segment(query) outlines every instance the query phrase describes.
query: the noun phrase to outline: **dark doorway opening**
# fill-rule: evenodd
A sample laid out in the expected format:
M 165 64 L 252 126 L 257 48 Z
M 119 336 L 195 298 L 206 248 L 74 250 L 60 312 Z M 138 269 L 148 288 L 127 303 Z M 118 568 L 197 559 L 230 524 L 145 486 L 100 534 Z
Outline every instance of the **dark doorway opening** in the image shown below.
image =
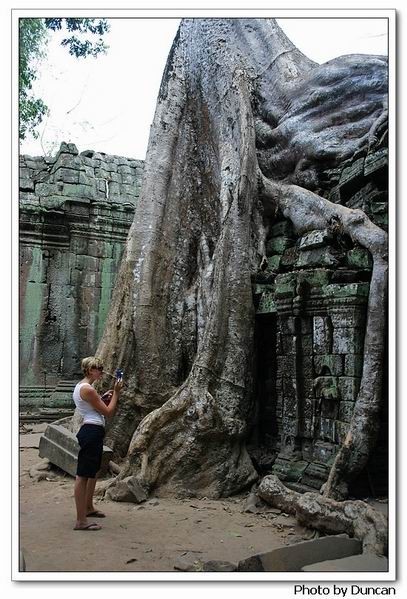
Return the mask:
M 261 476 L 270 472 L 276 456 L 277 427 L 276 398 L 276 384 L 277 362 L 276 358 L 277 324 L 276 314 L 270 313 L 256 315 L 254 340 L 255 352 L 255 370 L 254 395 L 255 407 L 251 433 L 248 445 L 248 451 L 257 470 Z

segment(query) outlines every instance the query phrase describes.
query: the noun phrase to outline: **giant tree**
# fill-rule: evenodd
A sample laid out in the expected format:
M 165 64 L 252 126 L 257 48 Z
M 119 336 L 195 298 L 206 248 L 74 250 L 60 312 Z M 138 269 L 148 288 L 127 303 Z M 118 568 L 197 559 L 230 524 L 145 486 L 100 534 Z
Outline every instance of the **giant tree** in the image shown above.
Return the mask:
M 329 496 L 363 467 L 374 443 L 378 425 L 385 326 L 384 316 L 387 284 L 387 242 L 385 232 L 373 224 L 364 213 L 325 200 L 321 172 L 349 162 L 357 151 L 375 143 L 376 133 L 386 119 L 387 61 L 383 56 L 354 55 L 341 57 L 320 65 L 307 58 L 289 40 L 273 19 L 186 19 L 181 22 L 164 70 L 149 141 L 141 194 L 116 283 L 111 309 L 98 351 L 108 369 L 120 365 L 126 370 L 127 385 L 116 417 L 108 433 L 110 445 L 124 460 L 120 481 L 133 474 L 142 484 L 160 493 L 217 497 L 239 491 L 258 477 L 244 445 L 253 409 L 253 347 L 254 313 L 251 278 L 265 263 L 265 234 L 277 213 L 290 220 L 298 233 L 335 226 L 371 252 L 374 263 L 369 295 L 362 383 L 347 436 L 335 462 L 325 492 Z

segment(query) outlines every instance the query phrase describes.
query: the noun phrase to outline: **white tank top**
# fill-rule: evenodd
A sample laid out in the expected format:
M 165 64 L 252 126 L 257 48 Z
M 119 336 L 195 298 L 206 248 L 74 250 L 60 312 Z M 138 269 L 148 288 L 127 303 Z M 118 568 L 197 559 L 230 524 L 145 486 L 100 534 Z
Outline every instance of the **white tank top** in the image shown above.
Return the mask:
M 80 393 L 80 388 L 84 385 L 90 385 L 87 383 L 78 383 L 75 387 L 73 394 L 73 400 L 80 414 L 83 418 L 83 424 L 94 424 L 98 425 L 105 426 L 105 417 L 96 410 L 86 401 L 81 398 Z

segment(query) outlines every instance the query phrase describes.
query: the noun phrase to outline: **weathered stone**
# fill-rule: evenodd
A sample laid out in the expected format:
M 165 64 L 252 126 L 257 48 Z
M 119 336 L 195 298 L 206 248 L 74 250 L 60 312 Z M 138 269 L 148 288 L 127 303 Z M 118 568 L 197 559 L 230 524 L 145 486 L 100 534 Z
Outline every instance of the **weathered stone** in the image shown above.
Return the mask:
M 275 281 L 275 297 L 281 297 L 292 296 L 295 294 L 297 281 L 295 274 L 291 273 L 286 274 L 277 275 Z
M 79 445 L 76 437 L 66 426 L 71 418 L 67 418 L 53 423 L 48 426 L 44 434 L 40 435 L 39 448 L 39 456 L 46 458 L 53 464 L 59 467 L 72 476 L 76 476 L 77 458 L 79 450 Z M 111 460 L 112 454 L 112 450 L 104 445 L 101 469 L 101 474 L 107 472 L 109 460 Z
M 174 569 L 185 572 L 193 572 L 202 571 L 202 561 L 196 558 L 196 554 L 189 553 L 184 556 L 178 557 L 174 564 Z
M 360 554 L 362 550 L 361 542 L 355 539 L 350 539 L 345 535 L 335 535 L 295 544 L 285 547 L 281 547 L 268 552 L 258 554 L 242 560 L 238 564 L 238 571 L 254 571 L 287 572 L 301 571 L 306 566 L 323 560 L 334 559 L 338 559 L 354 555 Z
M 338 384 L 342 401 L 349 402 L 354 402 L 356 398 L 359 391 L 360 385 L 360 377 L 338 377 Z
M 332 352 L 336 354 L 359 354 L 363 352 L 364 330 L 362 329 L 352 327 L 344 327 L 340 328 L 334 328 L 332 338 Z
M 340 299 L 350 297 L 354 297 L 367 298 L 369 291 L 369 283 L 352 283 L 350 284 L 341 285 L 339 284 L 331 284 L 324 287 L 323 292 L 324 296 L 328 298 L 336 298 Z
M 293 266 L 296 262 L 298 258 L 298 255 L 299 251 L 297 246 L 292 246 L 294 247 L 290 247 L 285 250 L 281 257 L 280 266 L 283 267 L 288 268 Z
M 353 413 L 355 404 L 354 401 L 341 401 L 339 405 L 339 409 L 338 418 L 341 421 L 346 423 L 350 423 Z
M 328 374 L 333 375 L 342 375 L 344 371 L 344 357 L 341 355 L 315 355 L 313 359 L 314 369 L 316 375 Z M 327 369 L 329 371 L 326 374 Z
M 274 291 L 264 291 L 261 296 L 260 302 L 258 307 L 256 311 L 257 314 L 272 313 L 276 313 L 276 306 L 274 298 Z
M 315 353 L 320 354 L 330 354 L 332 351 L 332 324 L 330 318 L 327 316 L 321 317 L 316 315 L 313 319 L 313 346 Z
M 373 554 L 365 554 L 355 555 L 339 559 L 321 561 L 301 568 L 301 571 L 306 572 L 388 572 L 388 561 L 386 557 L 382 556 L 377 556 Z
M 373 264 L 371 254 L 366 249 L 362 248 L 355 248 L 348 251 L 347 254 L 347 261 L 350 267 L 354 267 L 360 269 L 371 269 Z
M 322 247 L 329 243 L 332 238 L 331 234 L 326 230 L 318 230 L 312 231 L 306 235 L 300 238 L 299 247 L 300 251 L 308 250 Z
M 362 373 L 363 363 L 363 355 L 359 354 L 360 355 L 347 354 L 345 357 L 344 374 L 348 376 L 354 376 L 361 377 Z
M 266 255 L 281 254 L 289 247 L 293 245 L 293 240 L 284 236 L 280 236 L 278 237 L 274 237 L 267 241 L 266 246 Z
M 382 169 L 387 171 L 388 167 L 388 148 L 381 148 L 373 154 L 368 154 L 364 162 L 364 175 L 368 176 L 377 171 Z
M 22 191 L 20 199 L 20 247 L 22 314 L 20 325 L 22 346 L 21 361 L 21 383 L 24 389 L 36 384 L 43 386 L 45 370 L 47 392 L 43 397 L 33 398 L 42 409 L 50 401 L 50 393 L 59 379 L 77 378 L 80 358 L 93 352 L 101 335 L 122 251 L 133 216 L 134 198 L 130 211 L 122 212 L 123 195 L 119 185 L 116 203 L 103 208 L 91 203 L 97 179 L 94 171 L 98 161 L 84 155 L 76 156 L 75 149 L 64 144 L 50 170 L 44 169 L 44 161 L 33 162 L 41 176 L 36 178 L 36 192 L 29 197 Z M 90 252 L 100 260 L 93 265 L 86 261 L 86 257 Z M 26 161 L 22 160 L 22 175 L 26 176 L 29 171 Z M 84 291 L 90 285 L 101 290 L 97 294 Z M 81 331 L 82 317 L 87 320 L 86 335 Z M 115 157 L 105 157 L 102 163 L 108 165 Z M 141 177 L 132 166 L 132 172 L 136 181 Z
M 148 496 L 148 491 L 136 476 L 129 476 L 116 483 L 114 486 L 109 486 L 106 491 L 106 496 L 115 501 L 122 502 L 141 503 L 147 500 Z M 157 505 L 158 503 L 153 502 L 152 505 Z
M 332 277 L 332 271 L 327 269 L 315 268 L 316 269 L 300 271 L 297 275 L 297 279 L 298 283 L 306 283 L 312 287 L 322 287 L 328 284 Z
M 297 268 L 325 266 L 330 267 L 336 267 L 339 263 L 339 258 L 336 252 L 330 247 L 319 247 L 321 248 L 307 249 L 300 252 L 295 264 Z
M 210 561 L 203 562 L 202 569 L 205 572 L 233 572 L 237 570 L 237 565 L 227 561 L 217 560 L 208 560 Z
M 316 378 L 314 382 L 314 386 L 315 396 L 318 397 L 329 400 L 336 400 L 339 398 L 338 381 L 339 380 L 337 377 L 329 376 L 321 376 Z

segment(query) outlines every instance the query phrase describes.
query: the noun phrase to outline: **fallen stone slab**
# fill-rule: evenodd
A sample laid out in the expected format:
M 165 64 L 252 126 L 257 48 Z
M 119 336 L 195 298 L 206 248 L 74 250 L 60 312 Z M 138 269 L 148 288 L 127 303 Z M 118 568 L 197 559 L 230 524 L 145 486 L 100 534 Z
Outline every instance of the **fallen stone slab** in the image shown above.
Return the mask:
M 76 476 L 77 460 L 78 453 L 80 448 L 75 434 L 70 431 L 67 427 L 72 418 L 68 417 L 54 422 L 48 425 L 43 435 L 39 435 L 39 454 L 41 458 L 46 458 L 53 464 L 57 466 L 72 476 Z M 108 470 L 109 461 L 112 459 L 113 451 L 104 445 L 100 474 L 104 475 Z
M 306 572 L 388 572 L 388 560 L 383 556 L 379 556 L 364 553 L 366 554 L 357 555 L 335 560 L 328 560 L 316 563 L 303 567 L 301 571 Z
M 346 535 L 344 535 L 327 536 L 278 548 L 268 552 L 257 554 L 240 561 L 238 565 L 238 571 L 262 571 L 285 572 L 301 571 L 302 567 L 318 562 L 338 559 L 362 553 L 362 544 L 359 540 L 351 539 Z

